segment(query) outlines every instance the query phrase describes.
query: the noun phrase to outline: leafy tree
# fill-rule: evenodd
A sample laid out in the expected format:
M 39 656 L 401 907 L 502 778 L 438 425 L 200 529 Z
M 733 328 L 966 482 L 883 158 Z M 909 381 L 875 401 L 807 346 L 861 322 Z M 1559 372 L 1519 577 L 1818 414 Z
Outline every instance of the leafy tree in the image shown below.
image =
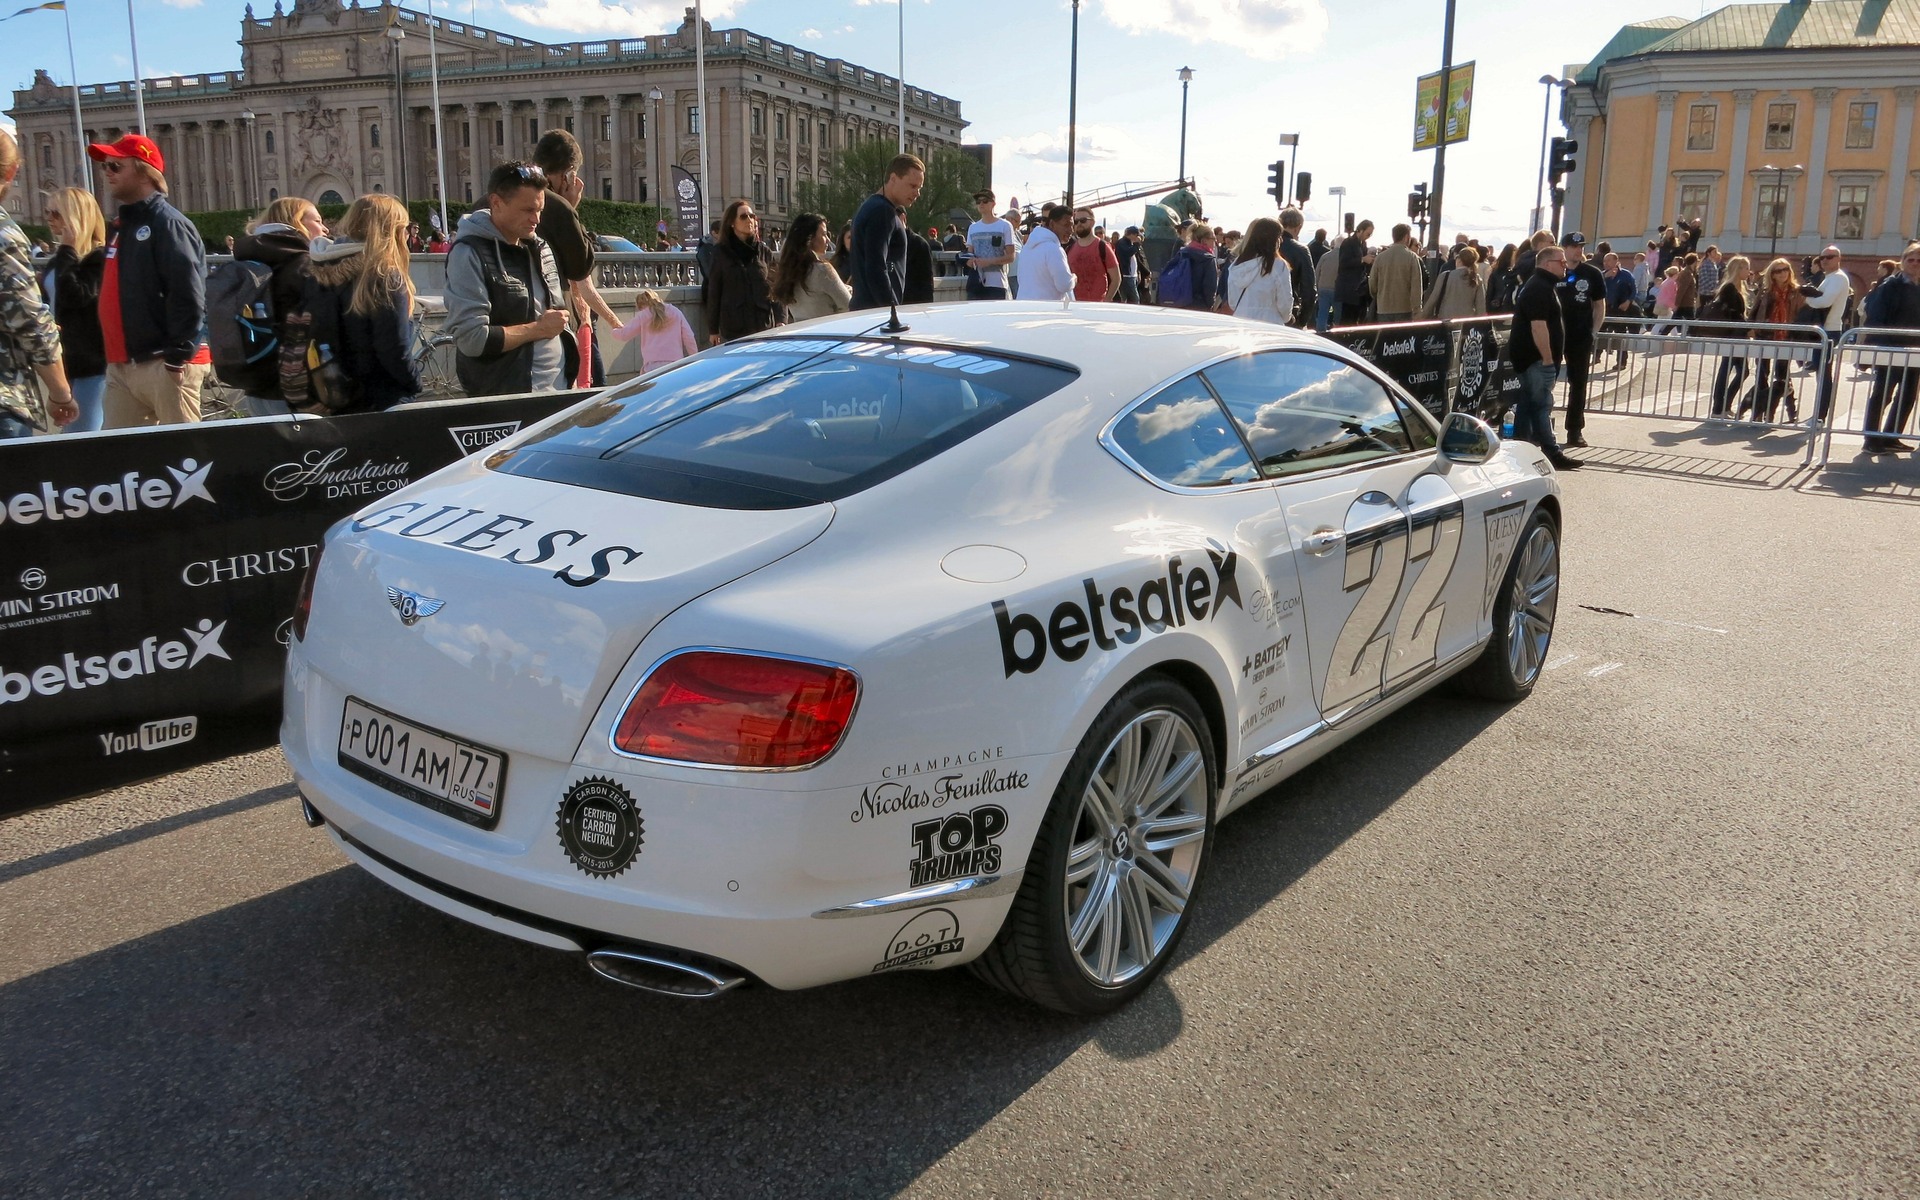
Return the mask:
M 796 211 L 821 212 L 826 218 L 835 235 L 852 217 L 862 202 L 885 182 L 887 168 L 898 152 L 892 139 L 872 139 L 845 147 L 832 158 L 830 168 L 821 172 L 822 181 L 800 183 L 796 190 Z M 970 219 L 973 213 L 971 194 L 982 185 L 982 166 L 973 158 L 951 147 L 934 148 L 927 163 L 926 182 L 918 202 L 908 209 L 907 227 L 922 231 L 930 227 L 943 228 L 951 221 Z

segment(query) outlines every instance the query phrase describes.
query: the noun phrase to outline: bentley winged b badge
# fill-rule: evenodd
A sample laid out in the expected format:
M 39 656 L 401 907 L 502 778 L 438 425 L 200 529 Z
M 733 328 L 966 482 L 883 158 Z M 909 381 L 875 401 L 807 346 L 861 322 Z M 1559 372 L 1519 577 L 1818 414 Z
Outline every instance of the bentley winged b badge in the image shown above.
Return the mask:
M 410 627 L 423 618 L 432 616 L 445 606 L 444 600 L 389 586 L 385 589 L 387 597 L 398 613 L 403 625 Z

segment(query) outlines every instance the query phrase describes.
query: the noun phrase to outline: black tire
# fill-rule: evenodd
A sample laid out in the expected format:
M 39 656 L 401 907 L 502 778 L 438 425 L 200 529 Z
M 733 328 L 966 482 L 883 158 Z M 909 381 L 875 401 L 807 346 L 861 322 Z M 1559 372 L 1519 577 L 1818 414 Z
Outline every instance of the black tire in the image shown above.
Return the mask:
M 1100 713 L 1068 764 L 1031 851 L 1022 883 L 1004 923 L 988 951 L 971 965 L 974 973 L 1000 989 L 1044 1007 L 1075 1014 L 1099 1014 L 1119 1008 L 1150 985 L 1173 956 L 1188 925 L 1211 840 L 1217 802 L 1217 767 L 1212 737 L 1204 714 L 1187 691 L 1164 677 L 1148 676 L 1131 684 Z M 1163 767 L 1149 761 L 1149 771 L 1159 772 L 1153 794 L 1171 796 L 1160 810 L 1127 808 L 1130 819 L 1108 830 L 1094 823 L 1109 811 L 1093 800 L 1096 771 L 1105 790 L 1117 779 L 1120 762 L 1152 760 L 1161 729 L 1168 730 Z M 1082 916 L 1090 936 L 1080 949 L 1074 946 L 1069 923 Z M 1110 968 L 1103 979 L 1081 956 L 1089 949 Z
M 1512 556 L 1499 590 L 1493 613 L 1493 635 L 1478 659 L 1455 679 L 1458 689 L 1468 695 L 1503 702 L 1516 702 L 1528 697 L 1543 670 L 1556 620 L 1559 582 L 1559 529 L 1550 511 L 1536 510 L 1514 546 Z M 1522 611 L 1523 620 L 1515 621 L 1516 604 L 1525 590 L 1531 603 Z M 1551 583 L 1543 598 L 1539 571 L 1543 564 Z M 1516 651 L 1517 640 L 1525 636 L 1530 643 Z M 1533 577 L 1524 589 L 1522 575 Z

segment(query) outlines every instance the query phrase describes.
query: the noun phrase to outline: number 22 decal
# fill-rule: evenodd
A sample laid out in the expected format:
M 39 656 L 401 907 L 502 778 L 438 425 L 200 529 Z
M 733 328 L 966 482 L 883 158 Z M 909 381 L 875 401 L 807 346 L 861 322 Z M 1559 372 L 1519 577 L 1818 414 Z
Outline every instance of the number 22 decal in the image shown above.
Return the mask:
M 1458 503 L 1416 514 L 1410 527 L 1403 516 L 1382 534 L 1357 536 L 1349 541 L 1345 563 L 1344 591 L 1364 590 L 1333 645 L 1322 695 L 1322 711 L 1328 714 L 1381 693 L 1386 687 L 1434 666 L 1445 605 L 1439 598 L 1453 570 L 1462 541 L 1465 514 Z M 1397 623 L 1389 631 L 1385 627 L 1410 567 L 1415 574 Z

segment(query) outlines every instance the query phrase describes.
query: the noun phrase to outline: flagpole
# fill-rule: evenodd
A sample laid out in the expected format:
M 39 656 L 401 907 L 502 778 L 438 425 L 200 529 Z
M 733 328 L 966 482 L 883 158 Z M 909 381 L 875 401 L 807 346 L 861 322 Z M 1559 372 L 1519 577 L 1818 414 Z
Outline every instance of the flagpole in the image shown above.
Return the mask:
M 83 190 L 92 191 L 90 159 L 86 152 L 87 142 L 81 110 L 78 80 L 71 29 L 70 14 L 63 4 L 62 13 L 65 24 L 69 53 L 73 108 L 77 137 L 76 154 L 77 158 L 76 173 L 76 182 Z
M 127 7 L 129 27 L 129 38 L 133 69 L 135 77 L 134 82 L 136 113 L 136 123 L 141 134 L 148 135 L 144 104 L 144 82 L 141 76 L 138 55 L 132 0 L 127 0 Z M 78 87 L 76 74 L 75 86 Z
M 446 200 L 445 150 L 437 66 L 437 44 L 435 36 L 436 19 L 433 15 L 432 0 L 427 0 L 430 59 L 430 69 L 434 110 L 435 141 L 441 227 L 443 235 L 450 240 L 454 234 L 447 215 Z
M 712 192 L 708 170 L 708 130 L 713 115 L 708 109 L 704 52 L 705 28 L 702 0 L 694 0 L 694 28 L 696 48 L 696 83 L 700 121 L 697 144 L 700 173 L 699 185 L 702 229 L 700 235 L 704 237 L 711 221 Z

